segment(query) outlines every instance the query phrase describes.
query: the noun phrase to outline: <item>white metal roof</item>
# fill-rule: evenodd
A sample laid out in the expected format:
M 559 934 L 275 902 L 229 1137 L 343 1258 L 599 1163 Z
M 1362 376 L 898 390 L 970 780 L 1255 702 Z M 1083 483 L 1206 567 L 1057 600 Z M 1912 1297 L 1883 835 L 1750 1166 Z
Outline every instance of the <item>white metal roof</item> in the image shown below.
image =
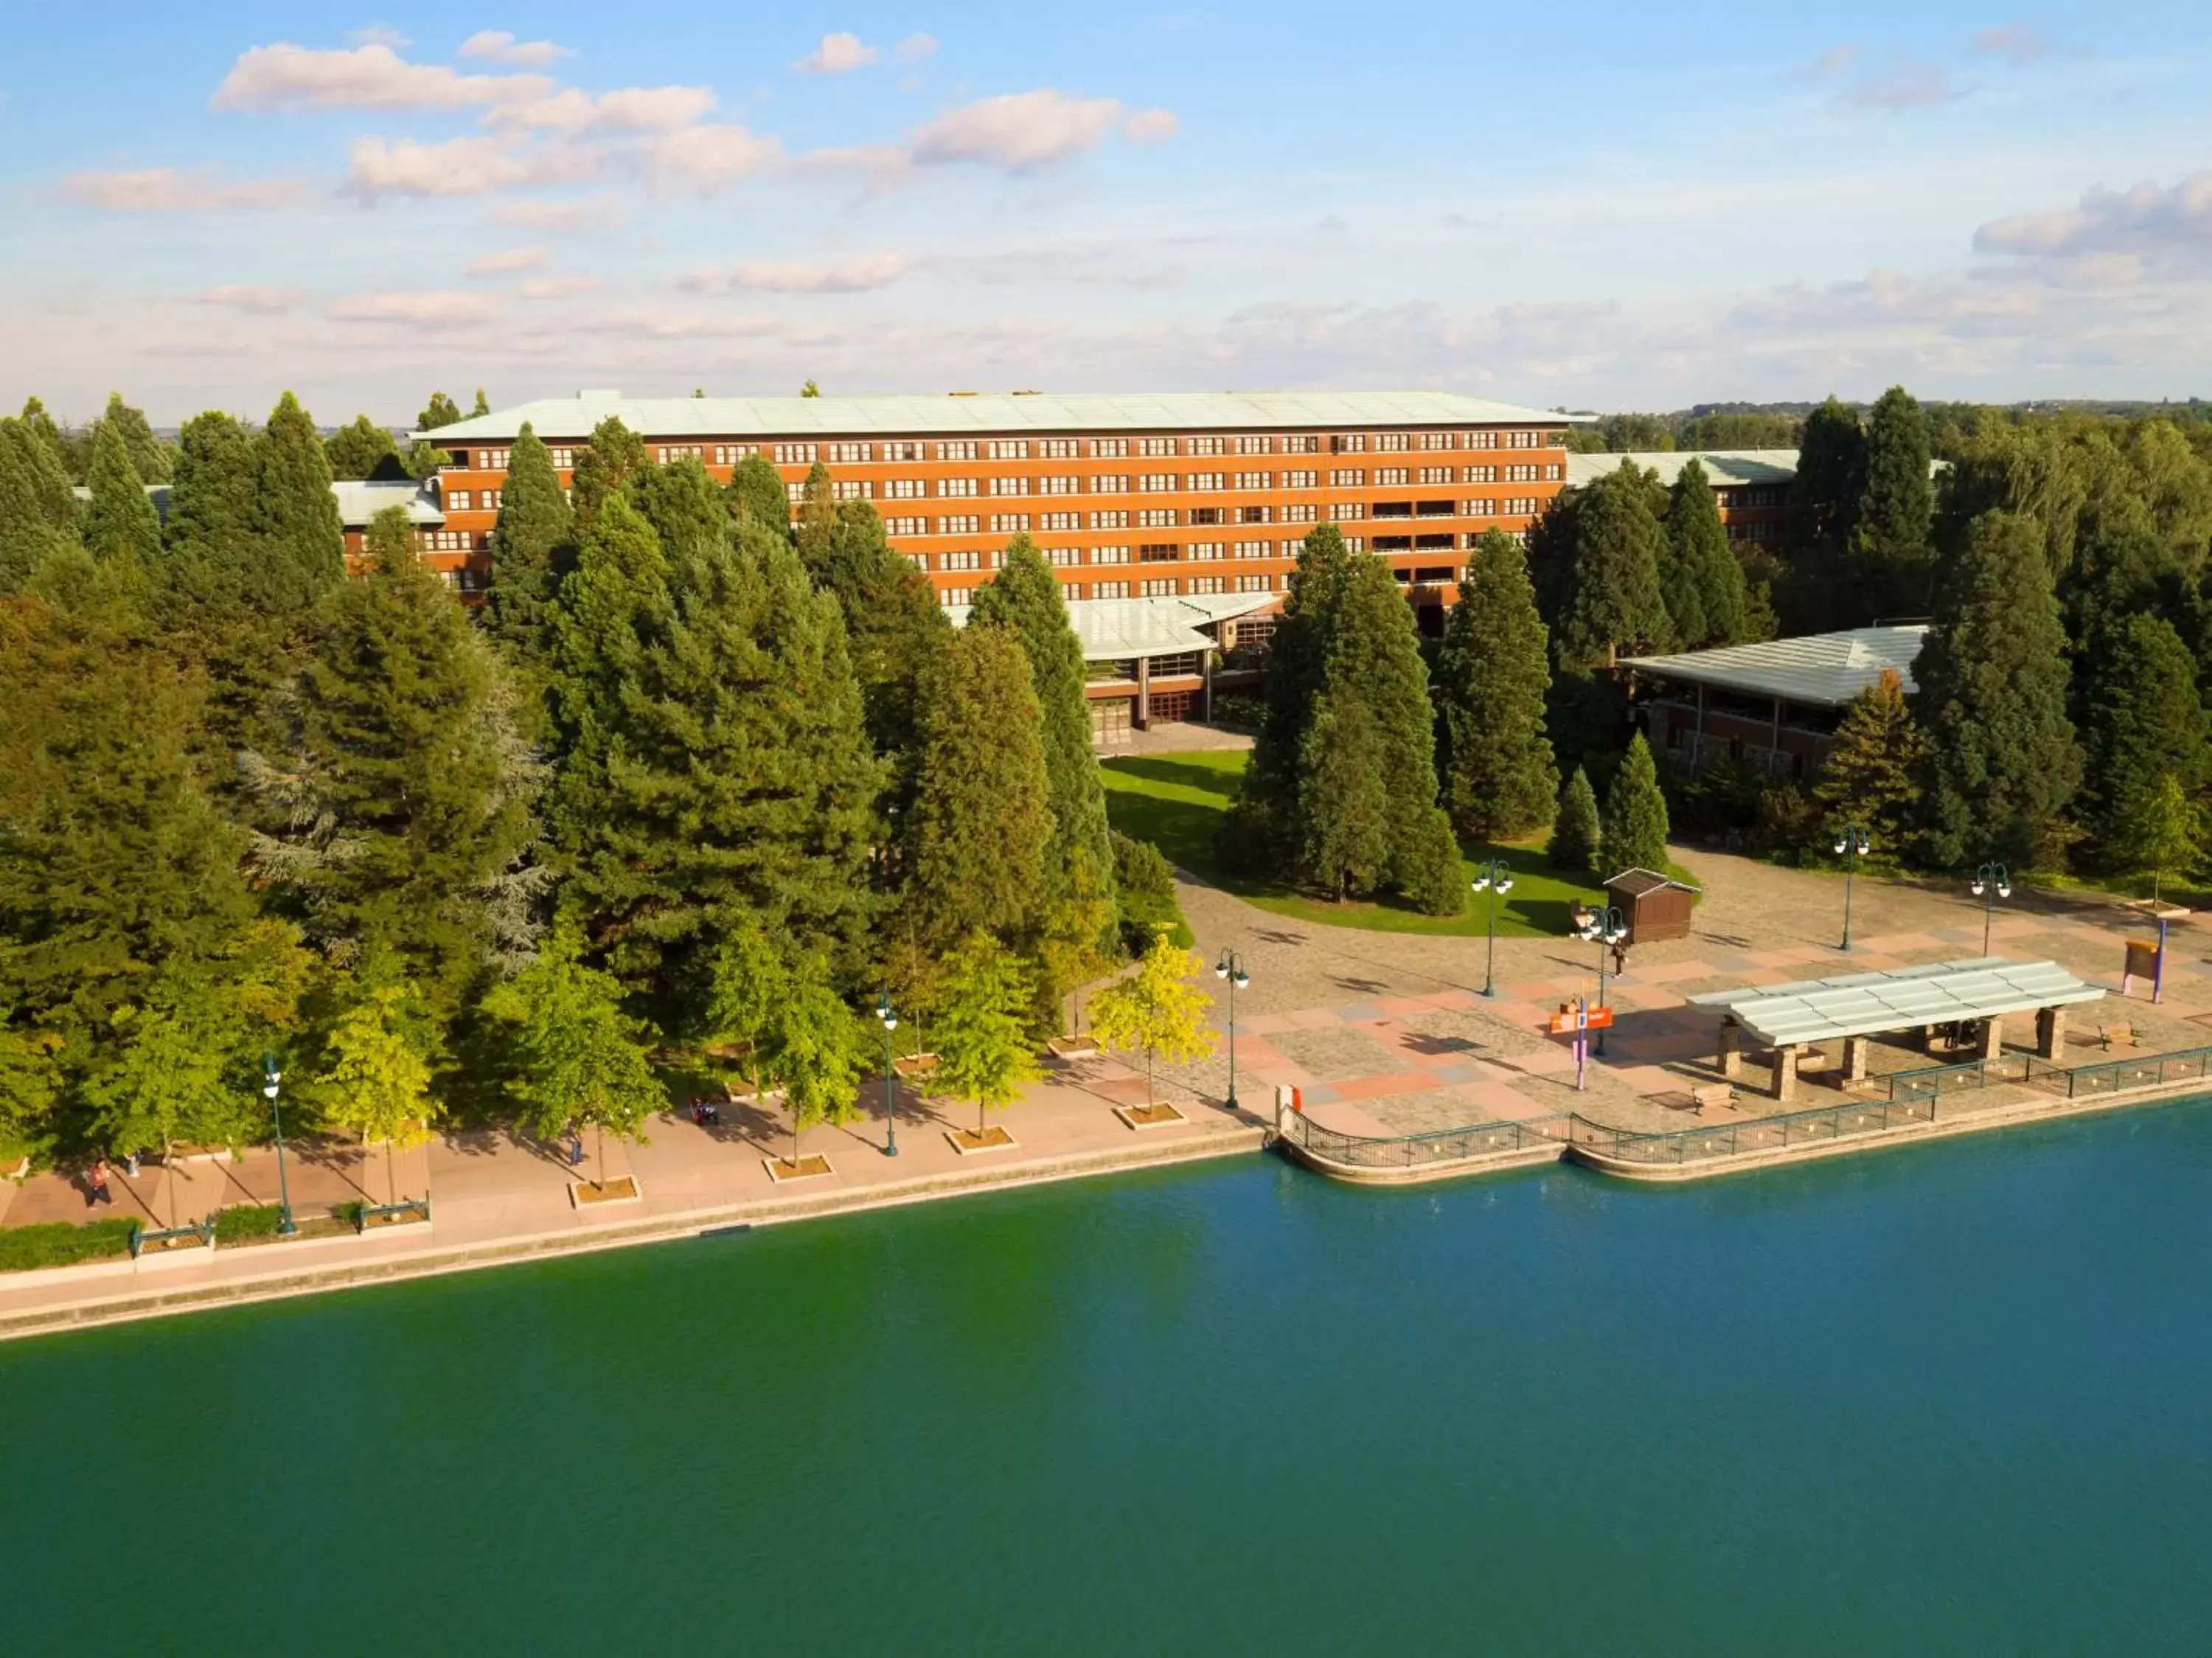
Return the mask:
M 1715 1008 L 1769 1045 L 1796 1045 L 2091 1002 L 2106 995 L 2052 961 L 2019 962 L 1986 956 L 1891 971 L 1707 993 L 1686 998 L 1691 1004 Z
M 1566 461 L 1566 480 L 1571 485 L 1585 486 L 1617 470 L 1625 460 L 1656 473 L 1661 483 L 1671 486 L 1688 460 L 1697 459 L 1714 485 L 1727 486 L 1788 484 L 1796 479 L 1799 451 L 1794 448 L 1570 454 Z
M 1069 394 L 895 395 L 803 398 L 626 398 L 615 392 L 591 392 L 530 402 L 411 436 L 441 442 L 513 440 L 526 421 L 542 440 L 581 440 L 610 416 L 646 438 L 789 436 L 1213 430 L 1229 430 L 1384 426 L 1569 425 L 1570 416 L 1448 393 L 1413 391 L 1362 393 L 1170 393 L 1144 394 Z
M 1261 610 L 1277 603 L 1279 594 L 1254 594 L 1066 600 L 1065 607 L 1086 661 L 1119 661 L 1179 655 L 1212 649 L 1218 641 L 1199 629 Z M 965 624 L 970 607 L 962 607 L 950 612 L 957 623 Z
M 1840 707 L 1876 682 L 1884 670 L 1896 671 L 1906 692 L 1915 690 L 1912 669 L 1929 629 L 1925 623 L 1856 629 L 1664 655 L 1626 659 L 1624 666 L 1653 677 L 1697 683 L 1807 704 Z
M 364 527 L 379 510 L 395 506 L 405 509 L 410 522 L 418 525 L 440 525 L 447 521 L 436 495 L 428 484 L 410 479 L 392 480 L 337 480 L 331 486 L 343 524 L 348 527 Z

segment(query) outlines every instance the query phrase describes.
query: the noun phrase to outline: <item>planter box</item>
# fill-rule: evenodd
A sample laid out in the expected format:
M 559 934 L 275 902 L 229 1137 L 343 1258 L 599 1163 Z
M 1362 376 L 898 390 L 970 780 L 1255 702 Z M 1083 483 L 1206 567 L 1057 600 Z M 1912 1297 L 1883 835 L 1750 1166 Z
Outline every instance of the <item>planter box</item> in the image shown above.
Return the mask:
M 800 1160 L 795 1169 L 789 1162 L 779 1158 L 763 1158 L 763 1162 L 772 1182 L 781 1185 L 833 1175 L 835 1171 L 827 1157 L 819 1154 L 810 1154 Z
M 171 1161 L 179 1163 L 211 1163 L 229 1164 L 235 1160 L 229 1147 L 210 1148 L 179 1143 L 173 1147 L 169 1155 Z
M 945 1131 L 945 1137 L 960 1155 L 979 1155 L 1018 1148 L 1018 1143 L 1004 1126 L 993 1125 L 979 1138 L 974 1131 L 963 1129 Z
M 1188 1119 L 1176 1106 L 1164 1102 L 1153 1102 L 1147 1105 L 1130 1106 L 1115 1106 L 1114 1113 L 1130 1129 L 1139 1131 L 1146 1130 L 1170 1127 L 1186 1122 Z
M 901 1078 L 910 1078 L 929 1075 L 936 1068 L 939 1057 L 933 1052 L 899 1058 L 895 1060 L 893 1069 Z
M 571 1182 L 569 1188 L 572 1206 L 579 1211 L 643 1201 L 641 1186 L 635 1176 L 623 1176 L 609 1181 L 603 1187 L 582 1181 Z
M 1060 1037 L 1051 1039 L 1047 1045 L 1048 1051 L 1055 1058 L 1068 1060 L 1097 1058 L 1100 1051 L 1095 1040 L 1087 1037 Z

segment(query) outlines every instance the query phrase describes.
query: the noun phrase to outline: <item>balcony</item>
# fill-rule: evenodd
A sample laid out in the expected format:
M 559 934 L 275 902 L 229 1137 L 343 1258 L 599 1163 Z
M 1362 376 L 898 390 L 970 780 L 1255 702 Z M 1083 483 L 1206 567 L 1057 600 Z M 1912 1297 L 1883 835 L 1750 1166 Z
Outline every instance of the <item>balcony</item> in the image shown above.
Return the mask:
M 1423 500 L 1417 503 L 1417 515 L 1421 517 L 1449 517 L 1456 515 L 1456 501 L 1450 499 L 1438 500 Z

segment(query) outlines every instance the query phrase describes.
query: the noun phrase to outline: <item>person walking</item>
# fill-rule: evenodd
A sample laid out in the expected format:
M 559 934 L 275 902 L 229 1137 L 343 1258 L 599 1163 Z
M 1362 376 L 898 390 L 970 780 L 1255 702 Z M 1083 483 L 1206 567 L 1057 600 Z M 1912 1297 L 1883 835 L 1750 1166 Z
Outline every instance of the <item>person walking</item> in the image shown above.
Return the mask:
M 90 1192 L 88 1207 L 102 1203 L 112 1205 L 113 1198 L 110 1185 L 110 1170 L 106 1160 L 103 1157 L 95 1161 L 88 1178 Z
M 584 1159 L 584 1146 L 580 1127 L 572 1125 L 568 1131 L 568 1157 L 571 1168 L 580 1167 Z

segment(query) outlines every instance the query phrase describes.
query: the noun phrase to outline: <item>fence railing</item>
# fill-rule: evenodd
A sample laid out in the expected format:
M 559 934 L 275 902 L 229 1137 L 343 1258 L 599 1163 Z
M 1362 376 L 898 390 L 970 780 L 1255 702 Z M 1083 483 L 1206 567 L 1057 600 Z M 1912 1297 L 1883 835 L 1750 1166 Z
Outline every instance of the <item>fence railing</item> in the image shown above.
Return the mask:
M 1620 1161 L 1647 1164 L 1682 1164 L 1771 1151 L 1877 1133 L 1886 1129 L 1934 1120 L 1936 1102 L 1933 1094 L 1889 1100 L 1854 1100 L 1792 1113 L 1685 1130 L 1644 1132 L 1617 1130 L 1575 1119 L 1575 1143 Z
M 1568 1139 L 1573 1120 L 1571 1113 L 1536 1119 L 1486 1121 L 1449 1130 L 1395 1137 L 1366 1137 L 1348 1134 L 1318 1125 L 1302 1112 L 1291 1112 L 1285 1122 L 1285 1137 L 1327 1160 L 1349 1167 L 1381 1169 L 1430 1167 L 1524 1149 L 1537 1144 L 1559 1145 Z
M 2068 1068 L 2045 1065 L 2028 1079 L 2069 1099 L 2084 1098 L 2179 1082 L 2212 1077 L 2212 1046 L 2118 1059 Z
M 1938 1100 L 1943 1093 L 1972 1090 L 2000 1083 L 2028 1081 L 2035 1065 L 2047 1064 L 2021 1054 L 2009 1054 L 2000 1057 L 1901 1070 L 1887 1076 L 1887 1096 L 1891 1102 L 1920 1099 Z

